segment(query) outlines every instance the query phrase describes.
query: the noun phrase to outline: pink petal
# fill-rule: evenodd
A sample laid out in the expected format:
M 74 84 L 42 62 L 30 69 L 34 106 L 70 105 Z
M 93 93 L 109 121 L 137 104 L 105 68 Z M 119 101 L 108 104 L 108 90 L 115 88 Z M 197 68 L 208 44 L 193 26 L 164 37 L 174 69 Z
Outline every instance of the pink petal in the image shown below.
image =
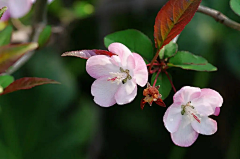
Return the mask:
M 201 89 L 201 98 L 206 98 L 203 100 L 206 100 L 206 102 L 211 104 L 211 106 L 215 108 L 216 107 L 221 107 L 223 103 L 223 99 L 221 95 L 216 91 L 211 89 L 207 89 L 208 88 L 204 89 Z
M 139 54 L 135 53 L 133 53 L 133 56 L 135 60 L 135 66 L 136 64 L 134 71 L 134 76 L 136 83 L 142 87 L 144 87 L 146 84 L 148 80 L 148 72 L 146 64 L 143 59 Z
M 221 107 L 223 102 L 223 99 L 219 93 L 211 89 L 201 89 L 201 95 L 197 98 L 192 101 L 192 105 L 197 109 L 198 113 L 204 116 L 208 116 L 214 114 L 216 106 L 217 107 Z
M 216 107 L 215 110 L 214 114 L 212 115 L 218 116 L 220 113 L 220 107 Z
M 167 130 L 171 133 L 173 133 L 177 131 L 182 120 L 181 110 L 181 106 L 175 105 L 177 104 L 172 104 L 171 107 L 170 105 L 164 115 L 163 120 L 165 126 Z
M 48 3 L 52 3 L 53 0 L 48 0 Z M 35 4 L 36 0 L 31 0 L 33 4 L 34 2 Z
M 103 55 L 95 55 L 97 56 L 93 56 L 88 59 L 86 65 L 86 70 L 90 76 L 94 78 L 98 78 L 103 76 L 107 76 L 111 75 L 108 73 L 113 72 L 120 72 L 120 68 L 115 65 L 111 62 L 111 58 L 107 56 Z
M 181 123 L 177 131 L 173 133 L 171 133 L 171 137 L 173 142 L 177 145 L 183 147 L 188 147 L 192 145 L 196 140 L 198 136 L 198 134 L 192 127 L 187 116 L 183 116 L 182 122 Z
M 193 120 L 191 123 L 194 130 L 199 133 L 205 135 L 210 135 L 214 134 L 217 130 L 217 122 L 214 120 L 208 117 L 203 117 L 202 116 L 201 121 L 199 124 L 197 121 Z
M 178 90 L 175 94 L 173 98 L 174 102 L 174 103 L 178 103 L 180 105 L 184 104 L 182 105 L 184 105 L 196 98 L 197 98 L 201 95 L 201 91 L 200 88 L 187 86 L 182 87 L 179 91 Z
M 137 91 L 137 87 L 136 82 L 135 84 L 133 80 L 129 80 L 124 84 L 119 84 L 121 85 L 117 91 L 115 95 L 115 97 L 117 104 L 121 105 L 129 103 L 136 97 Z
M 102 77 L 94 81 L 91 88 L 91 93 L 94 97 L 94 99 L 95 103 L 103 107 L 108 107 L 113 105 L 117 102 L 116 101 L 114 96 L 117 91 L 118 90 L 120 85 L 118 85 L 109 81 L 108 80 L 107 82 L 108 78 L 107 76 L 103 77 Z
M 108 49 L 109 51 L 118 55 L 121 61 L 122 66 L 125 70 L 127 67 L 127 62 L 128 56 L 132 55 L 131 51 L 124 45 L 120 43 L 113 43 L 109 45 Z
M 128 55 L 127 62 L 127 67 L 126 68 L 132 73 L 131 75 L 132 77 L 134 72 L 133 71 L 135 68 L 135 60 L 133 56 L 131 54 L 129 57 Z
M 199 99 L 192 100 L 192 101 L 191 105 L 194 106 L 195 110 L 196 108 L 197 113 L 201 115 L 202 116 L 208 116 L 213 114 L 215 109 L 212 108 L 214 107 L 211 107 L 208 103 L 204 102 L 205 101 L 201 98 L 197 98 Z
M 9 2 L 9 9 L 11 17 L 15 18 L 19 18 L 24 16 L 25 15 L 30 11 L 32 4 L 32 0 L 8 0 Z

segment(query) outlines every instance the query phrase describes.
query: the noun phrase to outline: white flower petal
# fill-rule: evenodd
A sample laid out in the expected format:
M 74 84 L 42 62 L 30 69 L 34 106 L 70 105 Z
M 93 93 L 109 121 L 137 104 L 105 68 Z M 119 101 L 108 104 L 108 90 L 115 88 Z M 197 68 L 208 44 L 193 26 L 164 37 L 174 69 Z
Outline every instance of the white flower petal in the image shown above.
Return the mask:
M 139 54 L 135 53 L 133 53 L 133 56 L 135 60 L 135 66 L 136 64 L 134 71 L 134 76 L 136 83 L 142 87 L 144 87 L 146 84 L 148 80 L 148 72 L 146 64 L 143 59 Z
M 24 16 L 25 15 L 30 11 L 32 4 L 32 0 L 8 0 L 9 9 L 11 17 L 15 18 L 19 18 Z
M 171 104 L 173 105 L 169 106 L 167 110 L 164 115 L 163 120 L 165 126 L 167 130 L 171 133 L 173 133 L 177 131 L 181 122 L 183 116 L 181 114 L 181 106 L 175 104 Z
M 210 118 L 205 116 L 206 117 L 202 117 L 201 120 L 201 122 L 199 123 L 196 121 L 195 120 L 191 122 L 191 124 L 194 130 L 199 133 L 205 135 L 210 135 L 214 134 L 217 130 L 217 122 L 214 120 Z
M 136 83 L 132 80 L 128 80 L 125 84 L 119 84 L 121 85 L 117 91 L 115 95 L 115 97 L 117 104 L 121 105 L 129 103 L 136 97 L 137 91 L 137 87 Z
M 86 65 L 86 70 L 91 77 L 96 78 L 102 77 L 105 76 L 109 76 L 110 74 L 110 72 L 120 72 L 120 68 L 113 64 L 110 57 L 103 55 L 95 55 L 97 56 L 93 56 L 88 59 Z
M 217 107 L 221 107 L 223 102 L 223 99 L 219 93 L 214 90 L 210 89 L 201 89 L 201 95 L 193 100 L 192 101 L 192 105 L 195 107 L 199 114 L 203 115 L 204 116 L 208 116 L 214 114 L 216 106 Z
M 108 49 L 109 51 L 118 55 L 121 61 L 122 66 L 125 70 L 127 67 L 127 62 L 128 56 L 132 55 L 131 51 L 124 45 L 120 43 L 113 43 L 109 45 Z
M 197 98 L 201 95 L 201 91 L 200 88 L 187 86 L 182 87 L 179 91 L 178 90 L 175 94 L 173 98 L 175 104 L 176 103 L 177 103 L 181 105 L 185 105 L 190 101 L 191 101 L 196 98 Z
M 188 147 L 192 145 L 196 140 L 198 136 L 198 133 L 192 128 L 191 124 L 187 118 L 188 117 L 184 116 L 183 117 L 182 121 L 177 131 L 173 133 L 171 133 L 171 137 L 173 142 L 177 145 L 183 147 Z
M 120 85 L 118 85 L 109 81 L 108 80 L 107 82 L 108 78 L 107 76 L 99 78 L 93 82 L 91 89 L 91 92 L 94 97 L 94 101 L 99 105 L 103 107 L 108 107 L 113 105 L 117 102 L 116 101 L 114 96 L 117 91 L 118 90 Z

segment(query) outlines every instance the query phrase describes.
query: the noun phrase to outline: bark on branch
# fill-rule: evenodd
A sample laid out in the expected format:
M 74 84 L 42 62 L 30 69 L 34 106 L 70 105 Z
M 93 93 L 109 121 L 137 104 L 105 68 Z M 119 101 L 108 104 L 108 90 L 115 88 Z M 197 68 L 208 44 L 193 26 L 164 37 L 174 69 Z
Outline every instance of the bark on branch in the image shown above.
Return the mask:
M 240 31 L 240 24 L 230 19 L 226 16 L 220 12 L 216 10 L 200 5 L 198 9 L 198 12 L 205 14 L 213 18 L 218 22 L 222 23 L 224 25 L 234 29 Z

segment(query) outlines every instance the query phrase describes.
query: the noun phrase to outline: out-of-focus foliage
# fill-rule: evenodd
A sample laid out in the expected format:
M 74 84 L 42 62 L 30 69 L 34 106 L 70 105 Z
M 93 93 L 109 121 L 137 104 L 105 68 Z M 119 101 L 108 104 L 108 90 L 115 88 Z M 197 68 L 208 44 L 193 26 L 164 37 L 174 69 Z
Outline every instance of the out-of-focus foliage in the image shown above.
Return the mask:
M 0 31 L 0 38 L 1 36 L 0 41 L 0 46 L 6 45 L 10 43 L 11 39 L 12 32 L 13 30 L 12 26 L 7 26 L 4 30 Z
M 7 7 L 2 7 L 4 8 L 0 8 L 0 20 L 2 16 L 7 9 Z
M 22 56 L 30 51 L 31 51 L 37 48 L 38 46 L 38 44 L 36 43 L 27 43 L 23 44 L 7 45 L 0 47 L 0 73 L 2 73 L 6 72 L 9 67 L 10 67 L 19 60 Z
M 39 48 L 43 47 L 48 41 L 51 35 L 51 30 L 52 32 L 51 27 L 52 26 L 46 26 L 43 30 L 39 36 L 38 41 Z
M 230 0 L 230 5 L 233 11 L 240 16 L 240 0 Z

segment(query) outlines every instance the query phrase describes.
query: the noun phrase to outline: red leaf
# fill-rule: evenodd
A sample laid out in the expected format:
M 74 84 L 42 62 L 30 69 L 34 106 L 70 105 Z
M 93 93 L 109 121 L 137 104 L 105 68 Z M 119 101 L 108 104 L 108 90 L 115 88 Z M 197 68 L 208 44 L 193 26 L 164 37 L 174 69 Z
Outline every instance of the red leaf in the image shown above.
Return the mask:
M 155 47 L 159 49 L 170 42 L 171 40 L 179 34 L 190 21 L 192 19 L 200 4 L 201 0 L 169 0 L 162 8 L 158 13 L 155 22 L 154 29 L 154 33 Z
M 0 94 L 1 95 L 9 93 L 16 91 L 25 89 L 29 89 L 36 86 L 46 84 L 60 84 L 59 82 L 49 79 L 45 78 L 29 77 L 25 77 L 20 79 L 19 79 L 10 84 L 9 86 L 4 89 L 3 93 Z
M 26 43 L 22 44 L 7 45 L 0 47 L 0 73 L 2 73 L 6 72 L 7 69 L 15 63 L 24 55 L 30 51 L 31 51 L 37 48 L 38 46 L 38 44 L 36 43 Z
M 85 59 L 87 59 L 91 57 L 91 56 L 100 55 L 104 55 L 112 57 L 110 56 L 115 55 L 117 55 L 113 53 L 105 50 L 97 50 L 93 49 L 95 50 L 88 50 L 72 51 L 63 53 L 61 56 L 72 56 L 79 57 Z

